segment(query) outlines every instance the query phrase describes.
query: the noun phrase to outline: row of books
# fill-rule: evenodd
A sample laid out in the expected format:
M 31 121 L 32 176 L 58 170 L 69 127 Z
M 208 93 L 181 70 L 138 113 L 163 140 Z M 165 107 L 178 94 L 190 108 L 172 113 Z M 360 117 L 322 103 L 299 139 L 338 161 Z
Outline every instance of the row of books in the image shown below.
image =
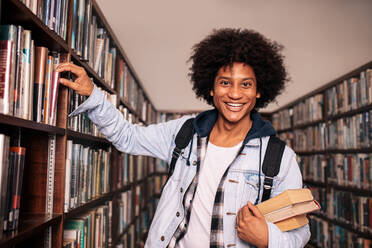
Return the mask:
M 319 154 L 315 154 L 317 155 L 302 156 L 298 156 L 298 163 L 300 167 L 302 174 L 303 180 L 309 180 L 319 182 L 325 182 L 326 172 L 327 161 L 326 160 L 325 155 Z
M 117 50 L 113 44 L 106 29 L 101 24 L 97 16 L 93 14 L 92 7 L 92 0 L 74 0 L 72 3 L 72 11 L 73 9 L 72 21 L 71 47 L 82 60 L 87 62 L 98 74 L 105 82 L 108 85 L 112 88 L 114 88 L 115 73 Z
M 325 150 L 326 146 L 325 139 L 326 131 L 326 127 L 325 123 L 320 123 L 320 124 L 313 126 L 308 127 L 304 129 L 298 129 L 294 130 L 293 134 L 293 147 L 292 147 L 296 152 L 303 151 L 320 151 Z
M 54 70 L 59 63 L 67 60 L 67 54 L 61 54 L 49 51 L 47 47 L 42 47 L 34 46 L 34 42 L 31 38 L 31 31 L 23 29 L 21 26 L 9 25 L 0 25 L 0 40 L 1 78 L 0 87 L 2 96 L 0 99 L 0 113 L 14 116 L 25 119 L 52 125 L 56 125 L 57 113 L 58 87 L 59 73 Z
M 327 160 L 327 177 L 329 182 L 339 185 L 347 186 L 351 186 L 366 189 L 372 189 L 372 153 L 368 154 L 332 154 Z
M 293 125 L 300 125 L 302 124 L 311 122 L 321 120 L 324 118 L 323 113 L 324 104 L 323 103 L 323 94 L 317 94 L 313 96 L 308 98 L 307 98 L 299 103 L 293 107 Z
M 327 217 L 331 219 L 337 220 L 350 226 L 357 230 L 368 233 L 372 233 L 372 197 L 367 197 L 357 196 L 351 192 L 340 191 L 332 188 L 327 192 Z
M 370 147 L 372 140 L 372 110 L 349 117 L 345 117 L 329 123 L 328 124 L 322 123 L 302 129 L 296 129 L 293 133 L 293 148 L 297 151 L 321 151 L 327 149 L 357 149 Z M 292 135 L 287 133 L 280 136 L 291 143 Z
M 56 32 L 60 37 L 66 40 L 67 34 L 67 25 L 69 4 L 69 0 L 47 0 L 43 1 L 37 0 L 22 0 L 22 2 L 47 26 L 52 30 Z
M 346 112 L 352 110 L 371 104 L 372 104 L 372 69 L 367 69 L 366 71 L 362 71 L 359 77 L 352 77 L 341 82 L 326 91 L 326 95 L 328 103 L 328 107 L 327 111 L 328 115 L 333 115 Z
M 65 194 L 64 211 L 67 212 L 71 209 L 76 207 L 100 195 L 110 191 L 110 158 L 111 150 L 95 149 L 90 147 L 75 143 L 71 140 L 67 140 L 66 168 L 65 187 Z
M 372 240 L 364 238 L 337 225 L 331 225 L 326 221 L 322 219 L 315 216 L 310 216 L 310 221 L 311 241 L 319 247 L 327 247 L 338 248 L 349 247 L 368 248 L 372 246 Z
M 281 130 L 288 129 L 292 127 L 292 123 L 293 109 L 284 109 L 272 115 L 271 120 L 272 124 L 276 131 L 277 130 Z
M 308 180 L 325 183 L 325 178 L 330 183 L 337 185 L 354 187 L 364 189 L 372 189 L 372 153 L 366 154 L 360 153 L 356 154 L 331 154 L 327 156 L 320 154 L 305 156 L 300 156 L 299 163 L 304 180 Z
M 21 195 L 22 189 L 23 175 L 25 160 L 26 148 L 20 146 L 20 136 L 10 138 L 9 136 L 0 133 L 0 228 L 0 232 L 5 231 L 12 231 L 17 229 L 19 222 L 19 215 Z
M 104 206 L 100 206 L 79 217 L 71 219 L 66 220 L 64 224 L 63 239 L 63 248 L 91 248 L 108 247 L 112 242 L 112 229 L 111 231 L 112 223 L 112 201 L 107 201 Z
M 345 117 L 332 122 L 327 126 L 326 146 L 331 149 L 356 149 L 360 148 L 369 147 L 372 143 L 372 110 L 349 117 Z
M 120 97 L 122 99 L 129 104 L 132 109 L 137 112 L 141 119 L 147 122 L 151 122 L 151 120 L 155 121 L 153 117 L 151 105 L 145 96 L 144 91 L 140 88 L 128 66 L 125 61 L 121 57 L 117 61 L 117 68 L 118 72 L 116 80 L 118 85 L 116 87 Z

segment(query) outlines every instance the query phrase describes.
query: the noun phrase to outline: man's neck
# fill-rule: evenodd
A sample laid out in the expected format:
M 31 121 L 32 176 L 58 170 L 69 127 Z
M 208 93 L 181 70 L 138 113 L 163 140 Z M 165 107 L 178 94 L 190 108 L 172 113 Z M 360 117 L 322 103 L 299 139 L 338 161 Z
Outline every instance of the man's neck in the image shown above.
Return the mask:
M 245 118 L 241 120 L 237 123 L 233 123 L 229 122 L 225 119 L 219 114 L 216 122 L 210 134 L 209 141 L 218 146 L 225 147 L 231 147 L 236 145 L 243 141 L 246 136 L 248 132 L 251 128 L 253 123 L 249 115 Z

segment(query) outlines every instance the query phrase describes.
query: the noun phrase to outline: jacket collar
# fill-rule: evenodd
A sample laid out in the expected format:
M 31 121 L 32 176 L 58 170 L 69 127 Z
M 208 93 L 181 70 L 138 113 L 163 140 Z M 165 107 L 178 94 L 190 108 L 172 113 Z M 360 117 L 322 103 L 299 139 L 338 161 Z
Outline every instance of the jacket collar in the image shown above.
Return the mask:
M 250 140 L 267 136 L 275 135 L 276 131 L 275 130 L 269 121 L 263 120 L 260 115 L 256 110 L 252 110 L 250 114 L 251 119 L 253 123 L 251 128 L 247 134 L 243 142 L 244 146 Z M 193 124 L 195 131 L 202 137 L 210 136 L 209 135 L 213 127 L 217 120 L 218 115 L 218 111 L 215 109 L 211 110 L 208 110 L 201 113 L 195 117 Z

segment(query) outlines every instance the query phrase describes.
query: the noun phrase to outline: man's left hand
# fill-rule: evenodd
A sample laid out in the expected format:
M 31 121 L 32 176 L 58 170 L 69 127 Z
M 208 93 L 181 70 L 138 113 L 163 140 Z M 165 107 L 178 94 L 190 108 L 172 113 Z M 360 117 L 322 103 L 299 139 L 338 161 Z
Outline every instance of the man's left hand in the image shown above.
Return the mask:
M 238 237 L 243 240 L 258 247 L 268 247 L 268 227 L 266 221 L 264 217 L 256 206 L 249 202 L 244 207 L 239 210 L 236 221 L 237 227 Z

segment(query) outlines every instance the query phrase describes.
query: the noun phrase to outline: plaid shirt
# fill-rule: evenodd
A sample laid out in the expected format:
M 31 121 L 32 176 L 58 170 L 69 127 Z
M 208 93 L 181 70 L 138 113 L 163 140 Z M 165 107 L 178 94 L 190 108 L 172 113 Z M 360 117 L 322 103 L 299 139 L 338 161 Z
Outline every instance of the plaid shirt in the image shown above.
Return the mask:
M 197 172 L 193 180 L 185 194 L 183 203 L 185 210 L 185 218 L 181 222 L 171 239 L 168 248 L 174 248 L 179 240 L 184 237 L 187 231 L 187 227 L 189 222 L 192 208 L 192 203 L 198 183 L 200 163 L 204 160 L 205 155 L 208 142 L 206 137 L 201 139 L 198 135 L 197 140 Z M 228 172 L 228 168 L 222 177 L 216 192 L 212 214 L 211 226 L 210 235 L 210 248 L 224 248 L 223 233 L 223 208 L 224 190 L 223 186 Z

